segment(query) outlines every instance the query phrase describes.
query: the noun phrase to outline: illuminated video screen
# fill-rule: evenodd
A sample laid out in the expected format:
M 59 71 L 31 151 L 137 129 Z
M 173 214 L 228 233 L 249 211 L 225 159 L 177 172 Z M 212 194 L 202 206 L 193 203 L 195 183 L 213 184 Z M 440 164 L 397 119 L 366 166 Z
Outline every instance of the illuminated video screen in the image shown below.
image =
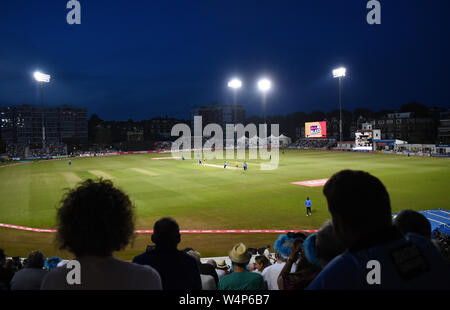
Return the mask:
M 311 122 L 305 123 L 305 137 L 308 138 L 324 138 L 327 136 L 326 127 L 326 123 L 327 122 L 324 121 L 320 122 Z
M 357 150 L 372 150 L 373 148 L 373 133 L 370 129 L 366 131 L 357 131 L 355 134 L 355 145 L 354 149 Z

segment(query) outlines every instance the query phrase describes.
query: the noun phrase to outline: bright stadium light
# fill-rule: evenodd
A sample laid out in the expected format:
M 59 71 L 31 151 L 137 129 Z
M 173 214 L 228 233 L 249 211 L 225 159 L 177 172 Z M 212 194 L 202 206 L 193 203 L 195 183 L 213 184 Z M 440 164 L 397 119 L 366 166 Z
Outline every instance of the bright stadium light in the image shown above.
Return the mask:
M 51 76 L 47 74 L 42 73 L 38 71 L 37 71 L 34 73 L 34 77 L 36 81 L 41 82 L 46 82 L 46 83 L 50 82 L 50 80 Z
M 339 68 L 338 68 L 334 70 L 333 71 L 333 77 L 336 78 L 341 77 L 345 77 L 346 73 L 346 68 L 342 67 L 341 67 Z
M 51 76 L 47 74 L 42 73 L 38 71 L 34 72 L 34 76 L 35 80 L 40 83 L 41 89 L 41 95 L 42 115 L 42 147 L 45 152 L 46 143 L 45 122 L 44 100 L 43 83 L 49 83 L 50 81 Z
M 258 81 L 258 87 L 263 93 L 263 104 L 264 120 L 264 124 L 266 124 L 266 94 L 271 88 L 271 81 L 265 78 Z
M 228 87 L 235 89 L 238 89 L 242 87 L 242 82 L 238 79 L 233 79 L 228 82 Z
M 343 138 L 342 135 L 342 89 L 342 78 L 346 76 L 346 69 L 345 67 L 342 67 L 335 69 L 332 71 L 333 75 L 334 78 L 338 78 L 339 80 L 339 100 L 340 120 L 339 125 L 340 137 L 340 141 L 341 143 Z
M 270 90 L 271 86 L 271 84 L 270 80 L 266 79 L 261 79 L 258 83 L 258 87 L 261 91 L 265 92 L 269 90 Z

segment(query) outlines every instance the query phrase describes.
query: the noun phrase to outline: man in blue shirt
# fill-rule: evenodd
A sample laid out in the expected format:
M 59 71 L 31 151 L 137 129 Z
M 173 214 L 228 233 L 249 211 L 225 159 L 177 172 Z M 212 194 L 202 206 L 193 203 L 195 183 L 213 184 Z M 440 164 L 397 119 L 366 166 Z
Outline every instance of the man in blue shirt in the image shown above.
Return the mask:
M 392 225 L 392 219 L 389 195 L 380 180 L 366 172 L 360 171 L 344 170 L 332 176 L 324 187 L 323 192 L 326 197 L 337 237 L 343 242 L 348 251 L 333 259 L 309 285 L 306 289 L 313 290 L 349 290 L 372 289 L 392 290 L 435 289 L 450 289 L 450 267 L 431 241 L 415 233 L 409 233 L 403 236 L 398 229 Z
M 225 160 L 224 165 L 224 170 L 227 166 L 227 162 Z
M 308 196 L 305 203 L 307 216 L 311 215 L 311 207 L 312 203 L 310 199 L 309 198 Z

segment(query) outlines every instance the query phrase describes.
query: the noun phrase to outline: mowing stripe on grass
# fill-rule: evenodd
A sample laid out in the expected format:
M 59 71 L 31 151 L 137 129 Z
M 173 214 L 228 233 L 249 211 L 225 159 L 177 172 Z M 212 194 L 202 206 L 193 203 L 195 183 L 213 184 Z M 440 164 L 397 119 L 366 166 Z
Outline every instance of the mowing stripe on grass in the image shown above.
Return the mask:
M 159 174 L 146 170 L 138 168 L 129 168 L 132 170 L 136 172 L 150 176 L 158 176 Z
M 98 177 L 100 177 L 106 179 L 114 179 L 114 177 L 100 170 L 88 170 L 88 172 Z
M 82 180 L 79 176 L 72 172 L 64 172 L 62 173 L 61 173 L 64 177 L 69 183 L 77 183 L 82 181 Z

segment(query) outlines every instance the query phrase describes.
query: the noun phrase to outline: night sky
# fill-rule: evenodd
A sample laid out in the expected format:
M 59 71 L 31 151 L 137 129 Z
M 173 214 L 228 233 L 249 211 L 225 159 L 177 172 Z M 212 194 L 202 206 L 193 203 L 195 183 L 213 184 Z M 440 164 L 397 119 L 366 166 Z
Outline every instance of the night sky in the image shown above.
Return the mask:
M 343 108 L 351 111 L 361 106 L 375 110 L 396 109 L 413 100 L 431 106 L 450 107 L 450 0 L 381 0 L 381 25 L 367 25 L 367 0 L 299 0 L 295 1 L 273 0 L 210 0 L 206 1 L 190 0 L 110 0 L 81 0 L 81 25 L 67 25 L 66 0 L 0 0 L 0 106 L 20 104 L 39 104 L 38 87 L 31 74 L 36 70 L 51 74 L 52 82 L 45 86 L 45 103 L 49 105 L 69 104 L 88 108 L 89 114 L 95 113 L 105 120 L 139 120 L 165 115 L 188 119 L 190 107 L 214 102 L 233 103 L 232 91 L 227 86 L 228 80 L 237 75 L 245 85 L 238 93 L 238 103 L 245 105 L 247 116 L 262 115 L 261 95 L 256 86 L 257 81 L 262 75 L 272 79 L 273 87 L 267 98 L 267 113 L 283 115 L 297 111 L 332 110 L 338 108 L 338 81 L 332 78 L 331 70 L 344 64 L 348 75 L 343 82 Z

